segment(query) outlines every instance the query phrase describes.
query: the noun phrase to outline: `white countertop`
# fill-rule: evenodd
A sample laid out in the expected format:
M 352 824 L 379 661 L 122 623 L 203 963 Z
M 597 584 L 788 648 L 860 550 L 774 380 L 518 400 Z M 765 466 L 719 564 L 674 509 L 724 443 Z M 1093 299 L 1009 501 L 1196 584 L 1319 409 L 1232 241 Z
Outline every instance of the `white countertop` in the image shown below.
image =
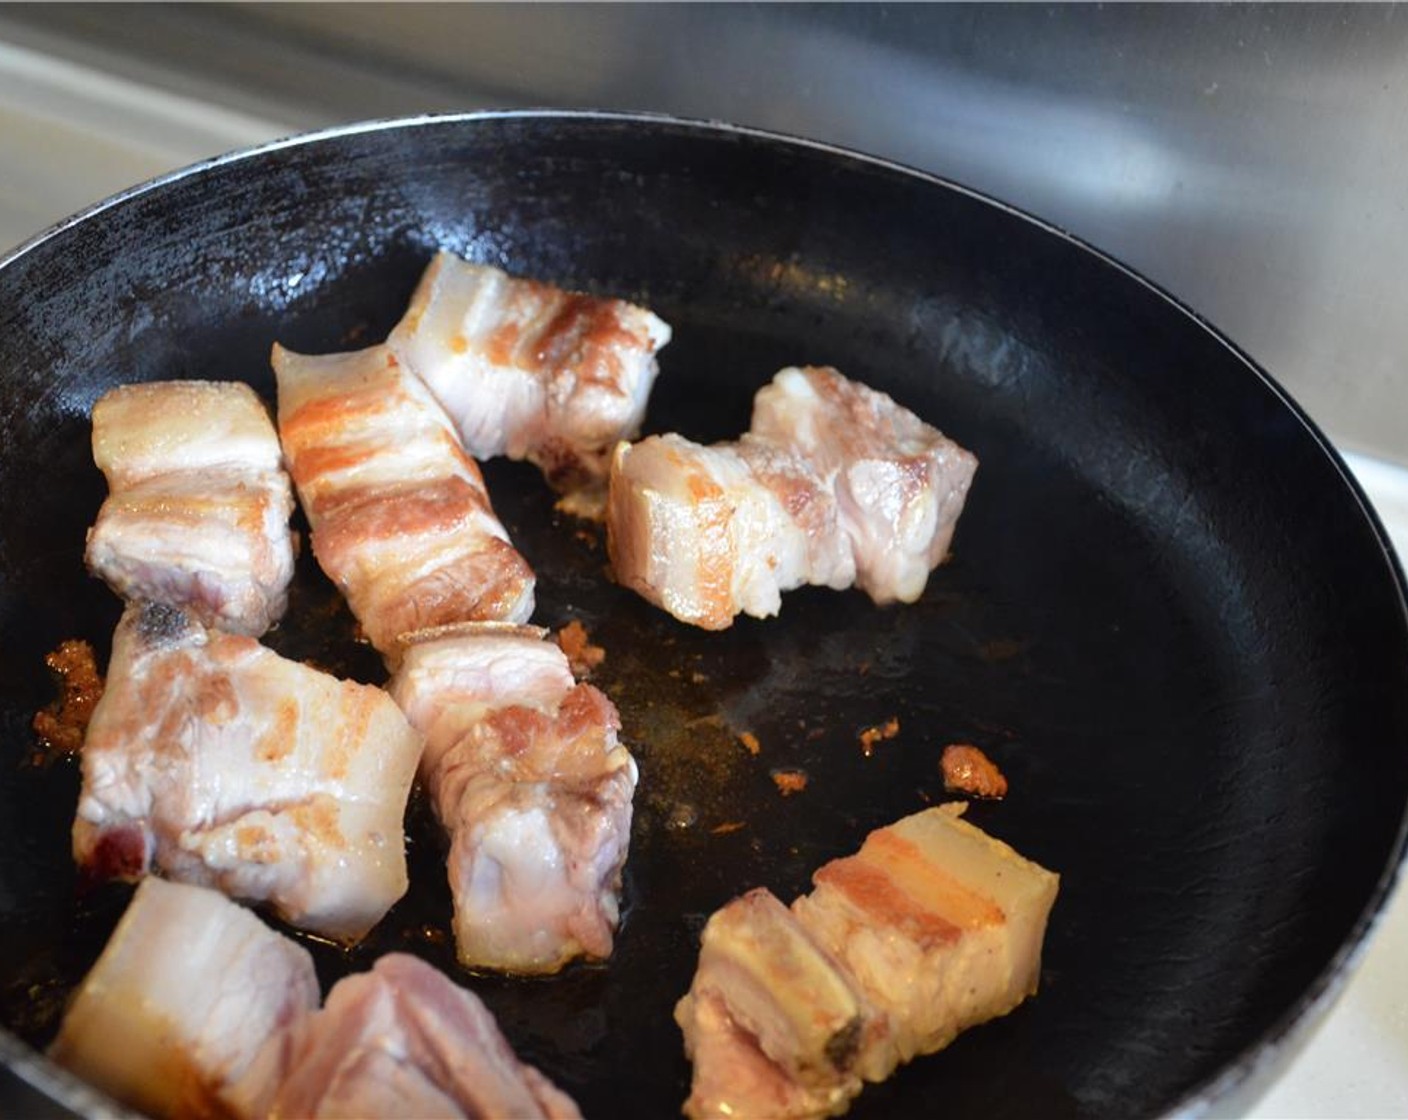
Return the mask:
M 1335 1006 L 1288 1069 L 1246 1115 L 1257 1120 L 1303 1120 L 1408 1117 L 1408 1001 L 1403 997 L 1408 988 L 1408 892 L 1397 890 L 1361 963 Z
M 99 199 L 164 172 L 222 152 L 263 142 L 295 131 L 286 124 L 243 116 L 0 43 L 0 251 Z M 1284 1075 L 1247 1115 L 1254 1118 L 1408 1117 L 1408 965 L 1408 894 L 1401 889 L 1391 902 L 1357 970 L 1334 1007 Z M 1401 557 L 1408 556 L 1408 470 L 1365 457 L 1345 456 L 1384 522 Z

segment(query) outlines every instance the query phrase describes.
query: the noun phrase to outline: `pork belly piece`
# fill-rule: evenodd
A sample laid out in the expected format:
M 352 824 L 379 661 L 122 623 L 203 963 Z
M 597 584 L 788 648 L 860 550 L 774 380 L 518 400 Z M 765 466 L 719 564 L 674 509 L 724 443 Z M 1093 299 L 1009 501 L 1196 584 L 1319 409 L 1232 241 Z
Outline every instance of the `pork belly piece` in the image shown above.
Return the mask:
M 850 586 L 856 574 L 847 539 L 840 530 L 836 501 L 804 461 L 783 449 L 746 437 L 737 444 L 698 445 L 672 433 L 617 445 L 613 458 L 606 514 L 609 554 L 616 579 L 681 620 L 707 629 L 726 629 L 740 611 L 759 618 L 777 614 L 783 592 L 808 583 L 840 589 Z
M 781 371 L 755 397 L 750 431 L 760 438 L 787 447 L 806 459 L 829 484 L 839 504 L 841 522 L 852 543 L 857 585 L 879 603 L 916 601 L 922 593 L 931 570 L 945 558 L 977 466 L 977 458 L 884 394 L 847 378 L 830 367 L 791 367 Z
M 855 584 L 879 603 L 917 600 L 932 570 L 945 556 L 977 464 L 975 457 L 887 397 L 826 368 L 788 368 L 756 395 L 751 429 L 738 442 L 701 446 L 674 434 L 619 444 L 613 453 L 606 510 L 609 550 L 616 579 L 681 620 L 708 629 L 727 628 L 739 612 L 765 618 L 779 612 L 781 592 L 806 584 L 842 589 Z
M 268 1039 L 316 1008 L 320 992 L 309 952 L 270 929 L 251 913 L 212 890 L 150 878 L 142 881 L 97 962 L 74 994 L 50 1054 L 55 1061 L 128 1106 L 159 1117 L 223 1117 L 235 1110 L 236 1085 L 245 1077 Z M 281 1071 L 272 1065 L 267 1073 L 277 1077 Z
M 814 891 L 794 901 L 789 915 L 766 891 L 754 891 L 719 910 L 705 927 L 696 977 L 676 1012 L 694 1068 L 692 1090 L 684 1111 L 692 1117 L 817 1117 L 842 1113 L 865 1081 L 884 1081 L 899 1064 L 943 1048 L 963 1029 L 1007 1013 L 1036 991 L 1046 922 L 1058 888 L 1059 878 L 958 818 L 962 808 L 943 805 L 872 832 L 856 855 L 832 861 L 814 873 Z
M 333 987 L 321 1012 L 316 974 L 308 952 L 217 892 L 149 877 L 140 884 L 101 956 L 72 999 L 49 1056 L 130 1107 L 164 1118 L 356 1117 L 360 1118 L 449 1117 L 580 1118 L 576 1104 L 537 1070 L 518 1061 L 484 1004 L 429 965 L 404 953 L 382 956 L 371 972 L 344 978 Z
M 175 381 L 121 386 L 105 394 L 93 408 L 93 454 L 109 485 L 109 493 L 87 538 L 87 566 L 124 598 L 159 602 L 191 611 L 205 624 L 257 637 L 282 616 L 295 561 L 288 522 L 294 503 L 274 428 L 262 403 L 250 387 L 241 383 Z
M 853 1067 L 861 1051 L 864 1032 L 883 1026 L 830 954 L 809 936 L 788 909 L 765 889 L 756 889 L 733 901 L 711 916 L 703 932 L 698 968 L 688 995 L 677 1005 L 676 1016 L 691 1054 L 699 1047 L 721 1051 L 694 1058 L 702 1076 L 695 1082 L 684 1112 L 690 1116 L 767 1115 L 825 1116 L 840 1113 L 862 1087 Z M 737 1077 L 736 1064 L 750 1073 Z
M 312 547 L 320 565 L 343 593 L 371 643 L 394 664 L 402 635 L 428 627 L 468 620 L 525 621 L 533 610 L 534 576 L 494 513 L 478 465 L 468 456 L 440 406 L 385 345 L 345 354 L 305 357 L 275 345 L 272 360 L 278 383 L 279 428 L 286 458 L 312 531 Z
M 1060 879 L 960 818 L 952 809 L 941 805 L 871 833 L 855 856 L 833 861 L 814 873 L 814 890 L 792 904 L 799 921 L 846 966 L 869 1001 L 888 1017 L 883 1043 L 863 1053 L 860 1068 L 867 1080 L 881 1080 L 898 1064 L 945 1047 L 961 1030 L 1008 1013 L 1037 990 L 1046 923 Z
M 687 1056 L 693 1064 L 692 1090 L 681 1111 L 692 1120 L 802 1120 L 839 1115 L 847 1109 L 855 1094 L 837 1087 L 809 1087 L 794 1080 L 784 1069 L 765 1055 L 754 1038 L 731 1018 L 723 999 L 715 992 L 687 996 L 676 1008 L 676 1020 L 684 1035 Z
M 93 714 L 82 753 L 82 788 L 72 835 L 75 859 L 88 879 L 135 878 L 153 870 L 179 881 L 211 886 L 239 899 L 269 903 L 289 923 L 330 938 L 353 941 L 366 933 L 407 889 L 403 817 L 422 747 L 421 739 L 382 690 L 338 679 L 279 656 L 252 639 L 205 629 L 178 610 L 154 605 L 133 605 L 125 612 L 115 633 L 106 689 Z
M 371 972 L 345 977 L 332 988 L 323 1009 L 298 1021 L 271 1042 L 261 1059 L 283 1069 L 277 1077 L 256 1069 L 242 1110 L 246 1116 L 329 1118 L 470 1117 L 511 1117 L 515 1120 L 580 1120 L 576 1104 L 536 1069 L 520 1063 L 481 1000 L 417 958 L 395 952 L 379 958 Z
M 501 455 L 529 460 L 542 469 L 553 488 L 566 493 L 602 486 L 614 443 L 637 435 L 657 371 L 656 352 L 670 340 L 671 328 L 651 312 L 617 299 L 604 299 L 568 292 L 440 251 L 427 268 L 406 312 L 388 342 L 406 365 L 426 383 L 454 421 L 470 453 L 480 459 Z
M 410 720 L 428 739 L 421 774 L 438 816 L 450 836 L 448 874 L 454 898 L 454 926 L 459 960 L 467 966 L 523 973 L 551 973 L 577 957 L 603 959 L 610 955 L 618 920 L 622 869 L 627 855 L 637 768 L 627 749 L 618 742 L 619 714 L 605 695 L 589 684 L 574 684 L 564 653 L 538 629 L 467 625 L 428 635 L 410 645 L 389 689 Z

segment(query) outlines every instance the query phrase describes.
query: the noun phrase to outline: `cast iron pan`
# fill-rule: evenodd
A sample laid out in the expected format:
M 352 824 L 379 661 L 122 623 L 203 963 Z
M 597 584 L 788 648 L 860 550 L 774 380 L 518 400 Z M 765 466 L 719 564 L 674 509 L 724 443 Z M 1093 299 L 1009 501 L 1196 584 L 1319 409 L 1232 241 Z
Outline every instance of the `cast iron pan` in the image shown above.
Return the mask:
M 412 892 L 363 947 L 349 955 L 314 947 L 325 982 L 396 947 L 415 950 L 484 996 L 515 1047 L 579 1100 L 587 1116 L 675 1114 L 689 1077 L 671 1010 L 692 976 L 698 930 L 709 911 L 756 884 L 791 899 L 821 862 L 855 849 L 867 831 L 943 798 L 937 757 L 948 741 L 979 743 L 1011 779 L 1006 801 L 973 808 L 974 821 L 1063 876 L 1038 999 L 862 1095 L 855 1116 L 1116 1116 L 1236 1107 L 1340 982 L 1397 871 L 1408 792 L 1408 652 L 1402 579 L 1376 520 L 1324 439 L 1274 384 L 1214 331 L 1132 274 L 1049 227 L 939 180 L 833 149 L 722 126 L 618 115 L 512 113 L 359 127 L 220 160 L 131 193 L 43 237 L 0 267 L 0 1011 L 11 1065 L 71 1109 L 94 1104 L 31 1054 L 53 1037 L 65 996 L 94 960 L 129 893 L 116 887 L 77 900 L 67 838 L 78 786 L 73 760 L 33 766 L 30 715 L 53 695 L 42 655 L 67 636 L 89 637 L 104 658 L 119 604 L 82 566 L 83 537 L 105 491 L 88 446 L 90 405 L 115 383 L 164 378 L 246 379 L 271 398 L 270 342 L 321 352 L 380 340 L 436 247 L 572 287 L 644 301 L 674 325 L 647 426 L 712 441 L 745 429 L 752 392 L 783 364 L 827 363 L 886 391 L 976 452 L 982 463 L 948 563 L 916 606 L 879 610 L 857 592 L 796 591 L 777 618 L 710 634 L 683 626 L 607 581 L 600 537 L 557 515 L 535 470 L 493 462 L 486 472 L 500 514 L 539 575 L 538 623 L 582 619 L 609 655 L 594 679 L 616 699 L 642 774 L 619 948 L 610 964 L 536 982 L 470 977 L 454 966 L 438 836 L 419 802 L 411 809 Z M 365 679 L 381 679 L 331 588 L 305 556 L 289 619 L 268 641 Z M 865 757 L 857 733 L 895 716 L 902 730 Z M 774 768 L 804 768 L 807 790 L 784 800 L 769 776 Z M 746 729 L 762 743 L 755 758 L 735 738 Z

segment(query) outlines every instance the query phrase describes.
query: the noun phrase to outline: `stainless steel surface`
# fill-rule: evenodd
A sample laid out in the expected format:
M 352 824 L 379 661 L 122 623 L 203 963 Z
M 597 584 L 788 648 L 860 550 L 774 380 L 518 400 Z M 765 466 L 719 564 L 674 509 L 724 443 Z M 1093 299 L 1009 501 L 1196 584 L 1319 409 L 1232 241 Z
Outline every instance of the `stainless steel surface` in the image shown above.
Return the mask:
M 0 41 L 0 224 L 0 252 L 98 200 L 164 172 L 231 148 L 255 145 L 289 131 L 292 126 L 260 120 L 202 102 L 176 97 L 141 84 Z
M 964 5 L 230 5 L 14 5 L 0 9 L 0 35 L 249 115 L 300 128 L 423 110 L 530 104 L 643 108 L 739 121 L 830 140 L 930 169 L 1042 215 L 1131 264 L 1222 328 L 1268 368 L 1343 445 L 1408 462 L 1408 317 L 1399 313 L 1400 262 L 1408 251 L 1408 134 L 1398 122 L 1408 90 L 1408 13 L 1393 5 L 968 6 Z

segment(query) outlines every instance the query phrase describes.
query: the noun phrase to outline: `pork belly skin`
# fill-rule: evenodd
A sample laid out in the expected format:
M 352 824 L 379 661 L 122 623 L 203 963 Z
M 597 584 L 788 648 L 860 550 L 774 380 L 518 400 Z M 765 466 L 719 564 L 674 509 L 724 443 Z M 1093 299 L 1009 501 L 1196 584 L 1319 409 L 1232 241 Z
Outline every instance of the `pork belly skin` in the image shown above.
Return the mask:
M 189 610 L 205 624 L 256 637 L 272 626 L 284 612 L 295 558 L 288 522 L 294 504 L 289 480 L 282 470 L 277 436 L 262 403 L 249 386 L 239 383 L 173 381 L 122 386 L 104 395 L 93 408 L 93 457 L 108 481 L 109 493 L 87 538 L 86 561 L 91 571 L 125 598 L 159 602 Z
M 177 880 L 215 887 L 236 898 L 269 903 L 290 923 L 331 938 L 353 941 L 370 929 L 407 888 L 403 817 L 423 742 L 382 690 L 341 680 L 281 657 L 249 638 L 205 629 L 177 610 L 153 605 L 133 605 L 125 612 L 115 634 L 106 688 L 90 723 L 81 758 L 83 782 L 73 833 L 74 857 L 88 878 L 137 877 L 152 869 Z

